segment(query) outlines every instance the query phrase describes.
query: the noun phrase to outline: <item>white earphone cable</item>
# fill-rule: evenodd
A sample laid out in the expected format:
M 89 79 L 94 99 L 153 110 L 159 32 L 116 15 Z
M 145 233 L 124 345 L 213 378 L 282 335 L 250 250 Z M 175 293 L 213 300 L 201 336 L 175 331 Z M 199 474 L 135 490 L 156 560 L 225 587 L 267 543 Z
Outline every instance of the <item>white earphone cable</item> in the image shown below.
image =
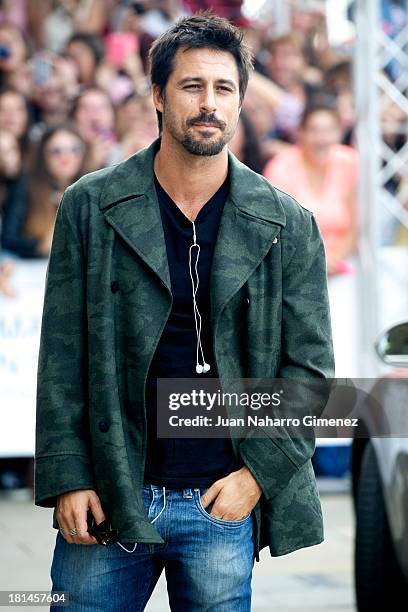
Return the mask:
M 196 299 L 199 283 L 198 263 L 200 252 L 200 245 L 198 245 L 196 238 L 196 231 L 195 224 L 193 221 L 193 243 L 189 249 L 189 270 L 193 293 L 193 307 L 196 331 L 197 338 L 196 353 L 196 373 L 205 373 L 210 370 L 210 365 L 205 360 L 201 339 L 202 321 L 201 315 L 199 311 Z M 196 280 L 196 284 L 195 284 L 192 271 L 192 251 L 194 247 L 197 247 L 197 255 L 194 266 Z M 202 364 L 199 363 L 199 351 L 201 354 Z
M 160 516 L 165 509 L 166 505 L 166 493 L 164 485 L 162 488 L 163 490 L 163 507 L 158 514 L 151 522 L 152 525 Z M 129 550 L 119 542 L 116 542 L 122 549 L 128 553 L 133 553 L 136 549 L 138 543 L 136 541 L 132 550 Z

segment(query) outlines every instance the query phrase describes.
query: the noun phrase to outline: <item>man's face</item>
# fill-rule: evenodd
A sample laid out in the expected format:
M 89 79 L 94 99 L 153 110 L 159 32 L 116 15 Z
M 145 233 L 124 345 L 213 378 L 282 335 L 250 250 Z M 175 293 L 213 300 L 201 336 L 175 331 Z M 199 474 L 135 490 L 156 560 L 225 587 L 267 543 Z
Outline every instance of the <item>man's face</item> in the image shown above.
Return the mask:
M 161 95 L 156 85 L 153 89 L 155 107 L 163 114 L 163 136 L 166 132 L 173 139 L 184 147 L 191 155 L 210 156 L 219 154 L 234 135 L 238 120 L 240 108 L 239 93 L 239 75 L 235 59 L 230 53 L 211 49 L 179 49 L 174 60 L 174 69 L 169 78 L 165 90 Z

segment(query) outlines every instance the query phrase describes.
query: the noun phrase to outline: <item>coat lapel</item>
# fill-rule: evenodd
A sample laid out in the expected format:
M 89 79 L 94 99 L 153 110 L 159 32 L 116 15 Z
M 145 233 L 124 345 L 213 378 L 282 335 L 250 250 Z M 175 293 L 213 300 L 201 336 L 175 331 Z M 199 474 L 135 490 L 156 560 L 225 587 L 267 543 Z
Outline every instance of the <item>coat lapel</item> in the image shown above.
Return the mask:
M 250 170 L 229 151 L 230 192 L 222 214 L 212 264 L 210 289 L 213 325 L 227 302 L 243 285 L 268 252 L 286 221 L 285 213 L 273 189 L 267 181 L 260 182 L 259 175 Z M 156 140 L 150 146 L 117 165 L 113 171 L 101 197 L 100 206 L 106 220 L 127 243 L 157 275 L 170 292 L 171 287 L 162 222 L 153 179 L 153 164 L 154 156 L 160 145 L 160 140 Z
M 139 195 L 122 202 L 105 212 L 105 218 L 108 222 L 126 242 L 157 275 L 170 292 L 170 280 L 164 235 L 157 201 L 151 199 L 145 195 Z
M 211 294 L 212 318 L 214 329 L 218 317 L 226 303 L 243 285 L 266 255 L 273 244 L 277 242 L 280 229 L 285 226 L 286 218 L 284 211 L 273 189 L 267 181 L 260 183 L 259 176 L 250 170 L 229 151 L 230 192 L 222 214 L 212 265 L 211 278 Z
M 104 214 L 106 220 L 125 241 L 157 275 L 171 293 L 171 285 L 166 251 L 166 247 L 159 206 L 154 185 L 153 166 L 154 155 L 158 147 L 158 140 L 151 145 L 133 156 L 115 168 L 101 198 L 100 207 Z

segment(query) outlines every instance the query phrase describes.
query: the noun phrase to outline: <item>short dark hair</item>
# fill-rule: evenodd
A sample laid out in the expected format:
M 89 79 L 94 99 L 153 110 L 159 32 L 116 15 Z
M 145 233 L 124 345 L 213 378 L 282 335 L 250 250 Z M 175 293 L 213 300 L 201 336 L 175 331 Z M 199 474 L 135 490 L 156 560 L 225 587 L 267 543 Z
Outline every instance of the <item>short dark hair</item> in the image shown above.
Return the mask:
M 174 58 L 177 52 L 181 47 L 185 50 L 201 48 L 213 49 L 231 53 L 235 59 L 239 75 L 239 96 L 242 103 L 247 87 L 250 73 L 253 67 L 253 57 L 249 47 L 243 42 L 243 32 L 224 18 L 215 15 L 210 11 L 201 11 L 192 16 L 180 19 L 157 39 L 153 43 L 149 51 L 150 69 L 150 77 L 152 85 L 157 85 L 163 94 L 169 78 L 174 68 Z M 159 130 L 162 129 L 162 115 L 161 111 L 157 111 Z

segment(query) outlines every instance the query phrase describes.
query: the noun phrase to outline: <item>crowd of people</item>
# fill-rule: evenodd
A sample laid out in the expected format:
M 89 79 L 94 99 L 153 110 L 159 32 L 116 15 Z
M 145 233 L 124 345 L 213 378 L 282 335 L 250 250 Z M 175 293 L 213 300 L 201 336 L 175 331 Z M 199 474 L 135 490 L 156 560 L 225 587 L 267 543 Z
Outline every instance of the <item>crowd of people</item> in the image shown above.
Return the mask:
M 159 135 L 156 114 L 151 97 L 148 73 L 148 51 L 155 38 L 180 16 L 211 7 L 213 11 L 240 26 L 255 57 L 255 70 L 250 80 L 238 126 L 230 147 L 236 156 L 255 171 L 261 173 L 277 187 L 288 192 L 316 214 L 325 242 L 329 275 L 343 274 L 348 268 L 348 258 L 357 250 L 357 203 L 358 155 L 355 148 L 353 88 L 350 48 L 332 48 L 329 43 L 323 2 L 293 3 L 290 32 L 277 36 L 273 19 L 250 20 L 244 16 L 241 0 L 207 1 L 191 0 L 43 0 L 3 0 L 0 4 L 0 241 L 1 247 L 0 292 L 14 296 L 12 282 L 14 259 L 48 257 L 51 246 L 56 211 L 64 189 L 83 174 L 121 161 L 149 144 Z M 391 102 L 383 108 L 383 120 L 394 124 L 405 120 Z M 394 140 L 390 146 L 403 146 Z M 391 240 L 399 240 L 395 232 Z

